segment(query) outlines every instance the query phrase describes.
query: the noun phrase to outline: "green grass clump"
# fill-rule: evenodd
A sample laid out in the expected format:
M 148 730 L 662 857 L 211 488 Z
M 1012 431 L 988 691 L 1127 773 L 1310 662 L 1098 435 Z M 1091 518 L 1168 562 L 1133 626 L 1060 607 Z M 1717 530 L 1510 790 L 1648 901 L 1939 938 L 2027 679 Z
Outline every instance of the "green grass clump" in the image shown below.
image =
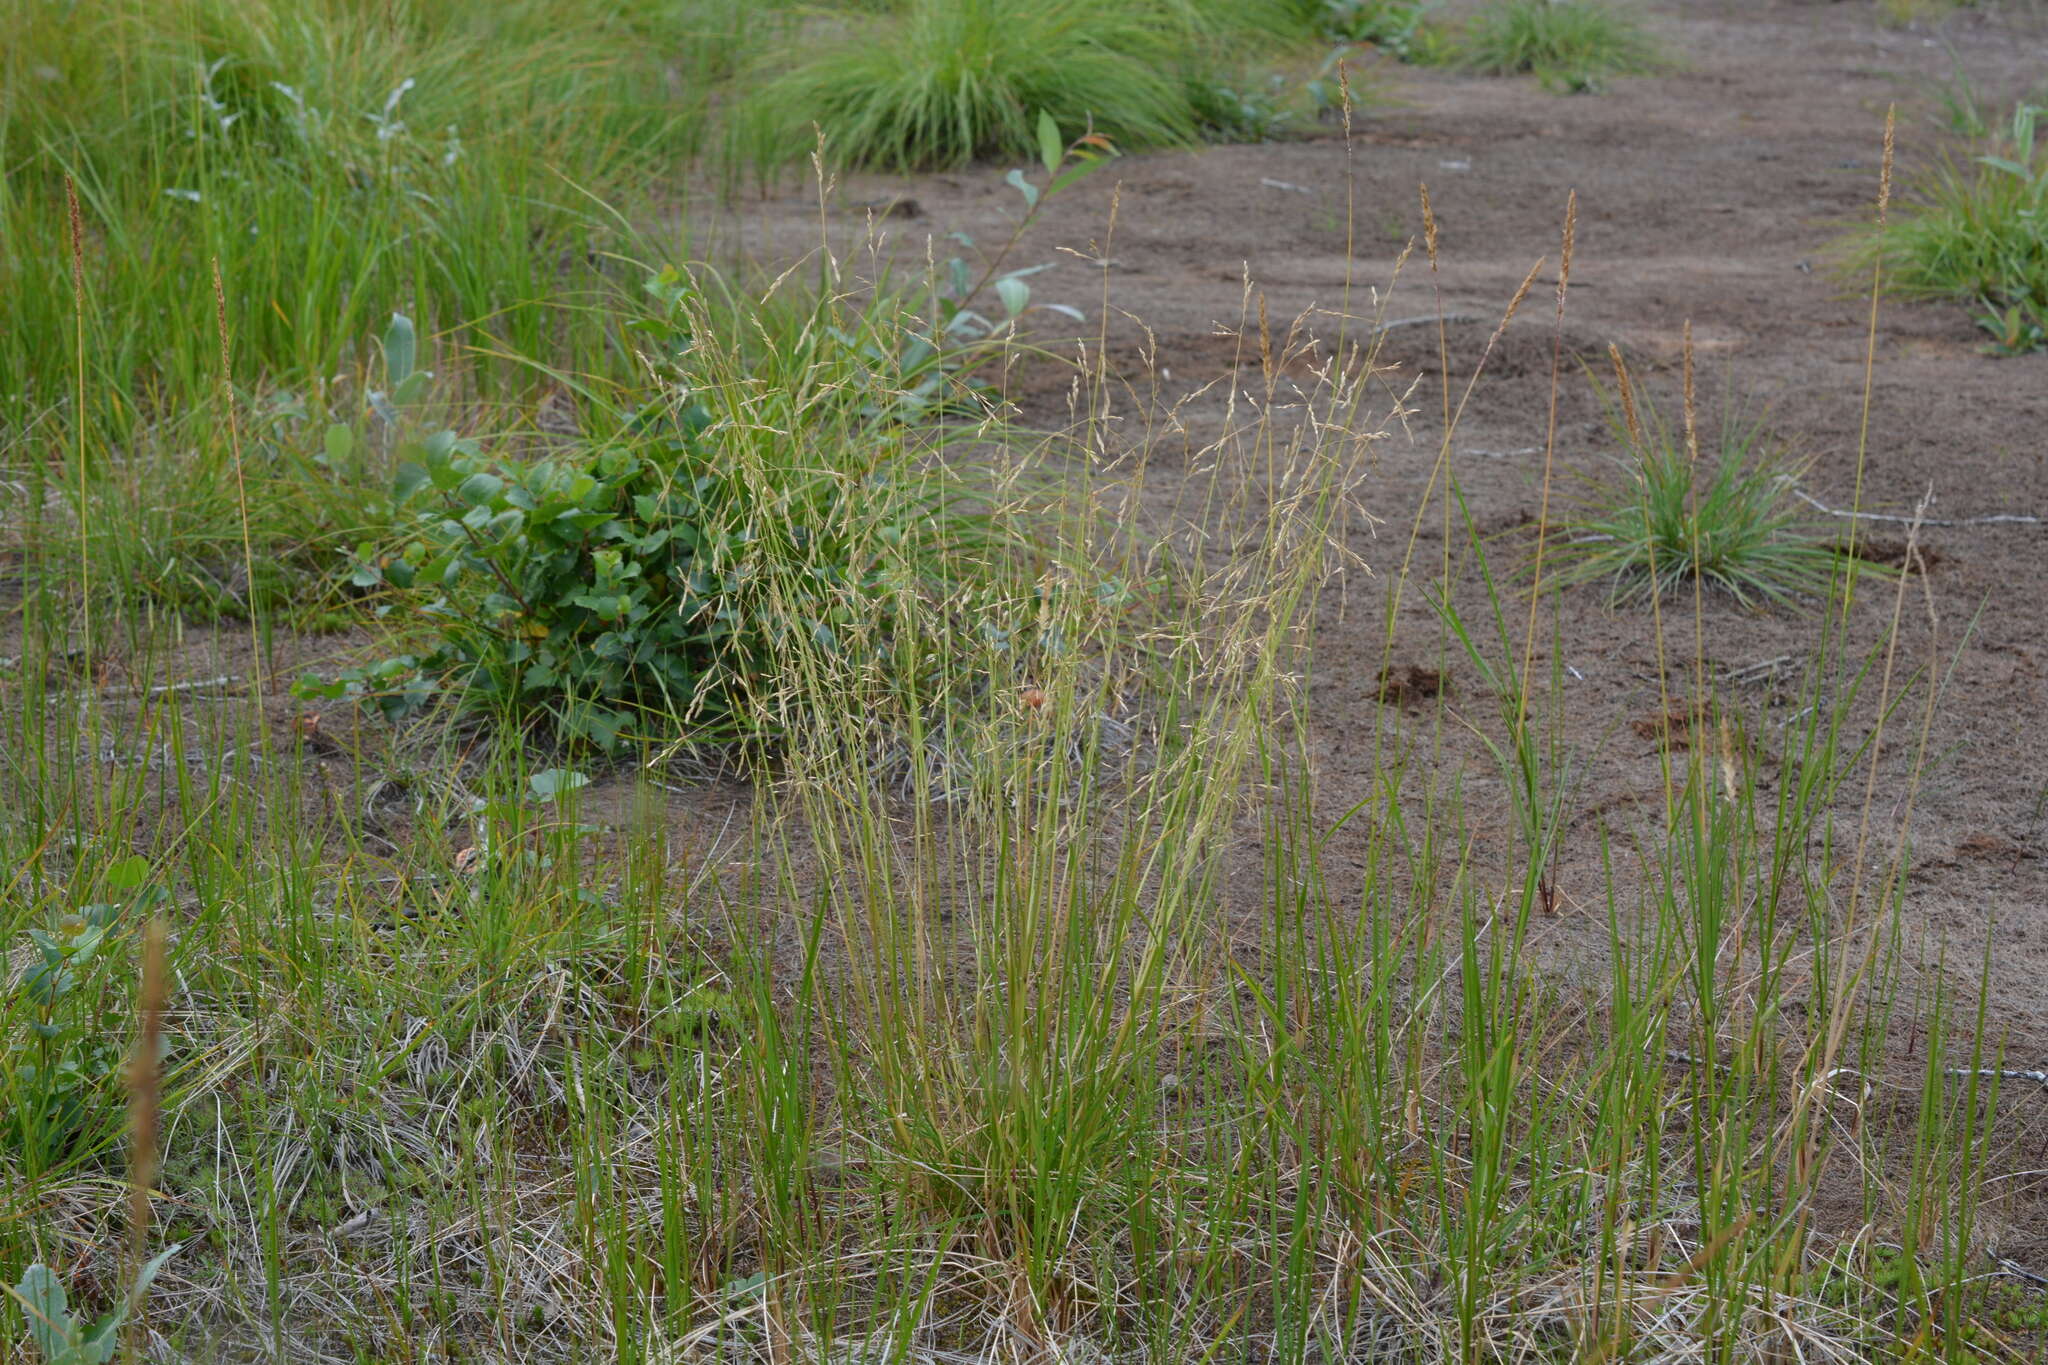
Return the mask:
M 167 5 L 0 0 L 0 467 L 33 489 L 30 538 L 76 523 L 96 591 L 118 590 L 201 619 L 249 615 L 256 605 L 324 616 L 325 578 L 311 568 L 362 539 L 389 471 L 382 444 L 362 442 L 343 460 L 322 449 L 323 430 L 364 413 L 376 355 L 372 338 L 394 311 L 415 318 L 443 369 L 436 397 L 467 408 L 464 426 L 518 429 L 538 381 L 528 358 L 566 370 L 630 371 L 597 300 L 620 291 L 609 262 L 678 162 L 706 149 L 710 92 L 737 64 L 745 32 L 769 21 L 735 0 L 513 0 L 495 5 L 343 0 L 185 0 Z
M 1668 595 L 1694 580 L 1725 591 L 1744 604 L 1781 603 L 1826 590 L 1840 561 L 1830 543 L 1808 528 L 1790 493 L 1797 472 L 1768 441 L 1761 422 L 1747 423 L 1730 414 L 1711 449 L 1694 450 L 1695 439 L 1674 434 L 1653 407 L 1631 391 L 1624 373 L 1618 411 L 1610 411 L 1611 425 L 1630 453 L 1624 478 L 1594 485 L 1577 510 L 1560 521 L 1563 538 L 1548 551 L 1558 557 L 1556 583 L 1608 582 L 1615 605 Z
M 503 5 L 195 0 L 159 6 L 0 0 L 0 166 L 0 373 L 20 377 L 0 393 L 0 419 L 27 421 L 61 401 L 71 381 L 47 358 L 82 347 L 104 434 L 116 438 L 217 391 L 219 346 L 208 273 L 219 262 L 236 380 L 325 386 L 366 359 L 368 335 L 395 308 L 435 330 L 474 323 L 492 347 L 550 353 L 578 317 L 548 298 L 589 282 L 591 253 L 608 234 L 585 191 L 630 195 L 704 143 L 708 75 L 730 64 L 738 40 L 703 6 L 515 0 Z M 71 283 L 76 262 L 86 294 L 81 338 Z M 80 213 L 70 216 L 66 183 L 76 186 Z
M 2035 126 L 2043 110 L 2024 103 L 2015 110 L 2007 127 L 1977 143 L 1966 161 L 1947 156 L 1913 185 L 1885 222 L 1869 231 L 1856 245 L 1851 264 L 1864 269 L 1881 264 L 1888 287 L 1908 297 L 1955 299 L 1977 305 L 1979 325 L 1993 336 L 1992 349 L 2011 354 L 2048 345 L 2048 148 L 2040 144 Z
M 1178 0 L 908 0 L 897 12 L 851 23 L 847 34 L 764 84 L 750 101 L 750 118 L 762 143 L 790 159 L 805 153 L 821 135 L 828 156 L 841 163 L 899 171 L 957 167 L 977 159 L 1033 156 L 1038 112 L 1049 112 L 1068 133 L 1094 132 L 1127 149 L 1192 144 L 1219 115 L 1214 86 L 1234 72 L 1218 51 L 1225 33 L 1271 31 L 1263 11 L 1235 25 L 1225 23 L 1217 5 Z
M 1533 73 L 1547 83 L 1572 91 L 1595 90 L 1606 76 L 1647 73 L 1661 64 L 1657 48 L 1633 17 L 1592 0 L 1504 0 L 1476 16 L 1462 43 L 1466 66 L 1484 73 L 1506 75 Z

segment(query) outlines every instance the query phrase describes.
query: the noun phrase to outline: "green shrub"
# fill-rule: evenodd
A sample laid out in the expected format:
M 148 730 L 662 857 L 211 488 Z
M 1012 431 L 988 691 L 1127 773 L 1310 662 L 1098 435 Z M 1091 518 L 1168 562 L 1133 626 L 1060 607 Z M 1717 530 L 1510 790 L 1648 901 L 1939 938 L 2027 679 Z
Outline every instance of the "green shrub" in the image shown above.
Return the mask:
M 427 634 L 427 644 L 328 683 L 302 683 L 302 695 L 361 696 L 397 717 L 445 692 L 463 707 L 600 752 L 680 737 L 721 740 L 751 733 L 790 651 L 887 652 L 895 613 L 906 596 L 969 603 L 980 585 L 977 553 L 1000 540 L 987 509 L 974 506 L 945 465 L 922 459 L 908 418 L 927 418 L 949 406 L 962 367 L 889 298 L 849 320 L 828 306 L 796 319 L 756 307 L 731 315 L 731 299 L 670 271 L 651 284 L 659 308 L 634 324 L 638 349 L 663 365 L 663 382 L 605 436 L 529 462 L 493 456 L 450 430 L 404 444 L 391 507 L 393 535 L 356 553 L 352 583 L 387 594 L 386 614 Z M 393 327 L 392 408 L 418 392 L 402 318 Z M 756 359 L 718 339 L 755 333 L 770 340 Z
M 1949 156 L 1911 187 L 1885 224 L 1872 230 L 1856 244 L 1851 262 L 1865 271 L 1881 261 L 1889 287 L 1911 298 L 1955 298 L 1978 306 L 1978 324 L 1993 336 L 1993 349 L 2012 354 L 2048 345 L 2048 147 L 2040 146 L 2035 126 L 2042 110 L 2022 104 L 1999 135 L 1976 143 L 1978 151 L 1961 164 Z
M 1534 73 L 1547 84 L 1573 91 L 1594 90 L 1605 76 L 1648 72 L 1660 65 L 1656 47 L 1633 18 L 1592 0 L 1503 0 L 1476 17 L 1463 42 L 1465 64 L 1478 71 L 1504 75 Z
M 1693 457 L 1653 407 L 1629 394 L 1619 406 L 1609 404 L 1610 424 L 1631 455 L 1624 479 L 1596 483 L 1560 523 L 1563 535 L 1546 549 L 1558 586 L 1605 580 L 1613 606 L 1671 593 L 1698 578 L 1704 585 L 1723 589 L 1744 604 L 1789 603 L 1801 594 L 1824 592 L 1839 563 L 1831 543 L 1806 526 L 1791 494 L 1797 471 L 1765 437 L 1762 423 L 1727 416 L 1714 446 Z

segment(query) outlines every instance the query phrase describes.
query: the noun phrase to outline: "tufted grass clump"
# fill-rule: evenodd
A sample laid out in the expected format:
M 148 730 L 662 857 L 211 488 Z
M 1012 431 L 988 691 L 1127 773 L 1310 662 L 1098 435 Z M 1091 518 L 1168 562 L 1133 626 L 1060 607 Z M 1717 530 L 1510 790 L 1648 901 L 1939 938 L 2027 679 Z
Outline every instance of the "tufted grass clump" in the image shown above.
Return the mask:
M 1662 64 L 1658 49 L 1634 17 L 1594 0 L 1502 0 L 1476 17 L 1463 41 L 1465 64 L 1474 70 L 1497 75 L 1535 74 L 1548 85 L 1574 92 L 1596 91 L 1608 76 L 1653 72 Z
M 1648 401 L 1633 391 L 1623 371 L 1619 399 L 1610 405 L 1610 423 L 1629 455 L 1620 476 L 1594 483 L 1559 525 L 1564 535 L 1550 547 L 1558 584 L 1605 582 L 1614 606 L 1665 597 L 1694 582 L 1724 591 L 1745 605 L 1785 604 L 1826 591 L 1840 563 L 1831 542 L 1809 526 L 1791 496 L 1798 469 L 1768 437 L 1763 424 L 1730 412 L 1711 446 L 1700 450 L 1696 437 L 1675 432 Z
M 840 36 L 765 82 L 749 100 L 744 121 L 770 157 L 791 160 L 809 151 L 820 136 L 829 159 L 842 164 L 897 171 L 955 168 L 978 159 L 1031 156 L 1036 148 L 1036 115 L 1048 111 L 1066 130 L 1098 134 L 1124 149 L 1189 145 L 1218 127 L 1228 136 L 1241 120 L 1217 118 L 1215 88 L 1237 79 L 1239 61 L 1223 48 L 1278 41 L 1293 28 L 1283 5 L 1253 5 L 1238 14 L 1207 0 L 909 0 L 891 13 L 848 17 Z

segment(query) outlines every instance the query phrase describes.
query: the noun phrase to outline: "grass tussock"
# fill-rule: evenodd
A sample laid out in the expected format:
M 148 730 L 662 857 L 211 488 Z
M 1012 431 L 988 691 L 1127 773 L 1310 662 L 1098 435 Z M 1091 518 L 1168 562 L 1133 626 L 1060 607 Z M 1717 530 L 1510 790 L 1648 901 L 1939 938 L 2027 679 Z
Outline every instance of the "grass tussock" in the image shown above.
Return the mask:
M 1034 158 L 1039 113 L 1050 113 L 1071 136 L 1091 131 L 1126 149 L 1190 144 L 1221 121 L 1216 86 L 1229 84 L 1235 64 L 1221 52 L 1225 37 L 1270 44 L 1257 14 L 1225 17 L 1224 7 L 1187 0 L 1120 0 L 1107 4 L 1062 0 L 906 0 L 906 4 L 870 19 L 859 19 L 762 85 L 750 98 L 751 119 L 786 160 L 807 153 L 818 138 L 834 161 L 895 171 L 955 168 L 976 159 Z
M 1593 0 L 1503 0 L 1474 17 L 1460 41 L 1465 63 L 1473 69 L 1497 75 L 1534 74 L 1546 82 L 1573 91 L 1594 91 L 1607 77 L 1654 72 L 1663 62 L 1656 46 L 1633 15 Z
M 1613 605 L 1672 594 L 1695 580 L 1749 605 L 1786 604 L 1824 594 L 1841 567 L 1837 554 L 1793 497 L 1798 471 L 1768 439 L 1762 421 L 1745 421 L 1732 410 L 1703 445 L 1689 403 L 1682 428 L 1674 429 L 1649 400 L 1637 393 L 1634 379 L 1617 358 L 1616 391 L 1609 401 L 1609 426 L 1629 456 L 1619 479 L 1592 486 L 1559 523 L 1564 538 L 1551 547 L 1557 583 L 1605 582 Z

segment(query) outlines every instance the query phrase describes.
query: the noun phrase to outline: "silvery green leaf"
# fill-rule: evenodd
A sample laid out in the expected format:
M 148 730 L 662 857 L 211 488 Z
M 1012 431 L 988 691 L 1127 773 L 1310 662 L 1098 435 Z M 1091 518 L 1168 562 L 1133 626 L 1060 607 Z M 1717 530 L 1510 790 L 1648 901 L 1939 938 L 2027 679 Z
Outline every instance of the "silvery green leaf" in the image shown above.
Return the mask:
M 1048 111 L 1040 110 L 1037 122 L 1037 133 L 1041 160 L 1049 174 L 1057 170 L 1063 155 L 1063 149 L 1058 124 Z
M 45 1265 L 36 1262 L 25 1269 L 19 1283 L 11 1291 L 21 1303 L 32 1340 L 45 1361 L 61 1361 L 71 1352 L 72 1332 L 66 1291 L 54 1273 Z
M 383 339 L 387 370 L 387 380 L 394 389 L 402 385 L 413 371 L 416 354 L 416 337 L 413 323 L 405 315 L 394 312 Z
M 529 785 L 536 796 L 543 801 L 551 801 L 564 792 L 576 790 L 588 784 L 589 779 L 587 775 L 569 769 L 553 768 L 529 776 Z
M 131 1307 L 138 1305 L 143 1301 L 164 1263 L 173 1255 L 182 1249 L 183 1242 L 169 1244 L 142 1267 L 130 1292 L 129 1303 Z
M 1013 276 L 1006 276 L 996 282 L 996 291 L 1009 317 L 1013 318 L 1024 312 L 1029 303 L 1030 289 L 1023 281 Z

